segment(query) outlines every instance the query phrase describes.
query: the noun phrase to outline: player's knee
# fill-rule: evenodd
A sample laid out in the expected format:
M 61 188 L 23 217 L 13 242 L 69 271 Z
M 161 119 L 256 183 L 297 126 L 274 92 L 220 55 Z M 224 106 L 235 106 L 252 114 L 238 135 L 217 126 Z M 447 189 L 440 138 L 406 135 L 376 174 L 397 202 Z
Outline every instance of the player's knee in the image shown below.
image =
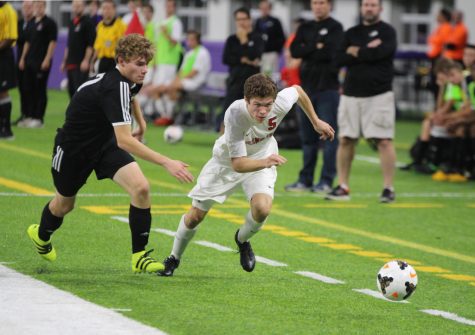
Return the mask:
M 253 206 L 252 211 L 253 219 L 257 222 L 262 222 L 266 220 L 266 219 L 269 215 L 271 210 L 271 202 L 270 204 L 266 203 L 258 203 Z
M 207 212 L 199 210 L 193 209 L 186 214 L 185 221 L 185 225 L 190 229 L 194 229 L 198 224 L 202 222 L 207 213 Z
M 339 140 L 339 145 L 342 146 L 347 147 L 352 146 L 354 145 L 356 141 L 353 139 L 346 137 L 341 137 Z
M 377 139 L 379 140 L 375 140 L 377 144 L 378 149 L 381 150 L 388 149 L 391 145 L 392 144 L 391 140 L 387 139 Z
M 139 183 L 133 188 L 133 197 L 142 201 L 148 200 L 150 195 L 150 187 L 148 182 L 147 181 L 143 181 Z

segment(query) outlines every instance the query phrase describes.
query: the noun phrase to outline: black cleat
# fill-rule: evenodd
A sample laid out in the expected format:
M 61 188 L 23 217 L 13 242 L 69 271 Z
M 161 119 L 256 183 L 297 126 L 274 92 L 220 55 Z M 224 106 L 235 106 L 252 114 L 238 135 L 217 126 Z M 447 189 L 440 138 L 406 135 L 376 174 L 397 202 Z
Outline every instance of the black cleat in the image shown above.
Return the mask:
M 235 241 L 239 249 L 240 257 L 240 262 L 243 269 L 248 272 L 252 272 L 254 270 L 255 264 L 256 262 L 254 253 L 251 246 L 250 242 L 245 242 L 243 243 L 239 242 L 238 238 L 238 234 L 239 230 L 238 229 L 235 235 Z
M 394 191 L 389 189 L 390 188 L 384 188 L 380 197 L 380 202 L 383 203 L 391 203 L 395 201 L 395 193 Z
M 173 274 L 174 270 L 178 268 L 180 263 L 180 260 L 176 259 L 173 255 L 169 255 L 163 262 L 165 269 L 161 271 L 159 271 L 156 273 L 160 276 L 173 276 Z

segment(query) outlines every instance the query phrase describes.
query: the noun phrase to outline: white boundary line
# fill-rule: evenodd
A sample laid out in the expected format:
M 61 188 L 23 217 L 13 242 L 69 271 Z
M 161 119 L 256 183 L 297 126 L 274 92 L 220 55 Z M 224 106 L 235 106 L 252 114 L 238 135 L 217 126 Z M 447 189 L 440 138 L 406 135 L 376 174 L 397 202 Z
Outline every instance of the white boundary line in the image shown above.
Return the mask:
M 325 276 L 317 273 L 306 271 L 297 271 L 293 273 L 295 273 L 299 275 L 313 279 L 329 284 L 344 284 L 345 282 L 340 280 Z
M 1 289 L 0 310 L 0 334 L 16 335 L 37 334 L 62 335 L 104 334 L 125 335 L 139 334 L 144 335 L 160 335 L 167 334 L 160 330 L 140 323 L 110 309 L 91 303 L 72 294 L 20 273 L 4 266 L 0 265 L 0 285 Z
M 408 303 L 410 302 L 406 300 L 398 301 L 393 301 L 385 298 L 380 292 L 368 289 L 352 289 L 353 291 L 367 295 L 371 296 L 375 298 L 389 302 L 396 303 Z
M 467 319 L 463 317 L 458 316 L 457 314 L 443 311 L 428 309 L 426 310 L 420 310 L 421 312 L 436 316 L 439 316 L 443 318 L 458 322 L 458 323 L 467 324 L 465 325 L 475 326 L 475 321 L 473 320 Z

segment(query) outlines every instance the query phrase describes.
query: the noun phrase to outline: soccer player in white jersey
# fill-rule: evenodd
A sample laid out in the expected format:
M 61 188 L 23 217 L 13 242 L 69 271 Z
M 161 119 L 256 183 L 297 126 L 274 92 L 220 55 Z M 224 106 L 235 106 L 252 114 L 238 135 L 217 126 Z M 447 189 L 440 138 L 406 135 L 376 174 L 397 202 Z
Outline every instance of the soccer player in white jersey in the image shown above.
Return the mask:
M 239 249 L 241 265 L 245 271 L 252 272 L 255 266 L 255 258 L 249 239 L 259 231 L 270 213 L 274 194 L 274 186 L 277 176 L 276 167 L 285 163 L 287 159 L 278 154 L 278 145 L 273 135 L 281 121 L 296 102 L 302 108 L 312 124 L 316 132 L 320 133 L 322 139 L 334 140 L 334 130 L 330 125 L 318 118 L 309 98 L 300 86 L 295 85 L 289 88 L 284 89 L 277 94 L 277 88 L 274 82 L 264 74 L 255 74 L 246 80 L 244 87 L 244 99 L 237 100 L 226 110 L 224 122 L 225 128 L 224 134 L 215 142 L 212 157 L 203 168 L 194 187 L 188 195 L 193 199 L 191 209 L 181 217 L 175 237 L 171 255 L 164 260 L 165 269 L 157 274 L 164 276 L 172 276 L 174 271 L 179 265 L 181 257 L 186 247 L 195 234 L 198 226 L 215 202 L 223 203 L 240 185 L 246 195 L 251 207 L 245 218 L 244 225 L 235 233 L 235 241 Z

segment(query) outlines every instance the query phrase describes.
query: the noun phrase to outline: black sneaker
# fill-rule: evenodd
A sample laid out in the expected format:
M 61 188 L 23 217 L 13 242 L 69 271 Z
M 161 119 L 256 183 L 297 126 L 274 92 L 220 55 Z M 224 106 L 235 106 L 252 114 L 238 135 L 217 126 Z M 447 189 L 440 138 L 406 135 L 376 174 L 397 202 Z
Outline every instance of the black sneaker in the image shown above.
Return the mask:
M 3 129 L 5 130 L 0 130 L 0 140 L 14 140 L 14 136 L 11 130 Z
M 325 196 L 325 199 L 328 200 L 346 201 L 350 200 L 349 190 L 344 188 L 339 185 L 338 185 L 329 193 Z
M 395 192 L 391 190 L 388 188 L 384 188 L 381 195 L 380 200 L 381 203 L 391 203 L 395 201 Z
M 176 259 L 173 255 L 171 255 L 167 257 L 163 262 L 165 269 L 161 271 L 159 271 L 156 273 L 160 276 L 173 276 L 173 274 L 174 270 L 178 268 L 180 263 L 180 260 Z
M 243 243 L 239 242 L 238 238 L 238 234 L 239 230 L 237 230 L 235 236 L 235 241 L 239 249 L 240 257 L 240 262 L 243 269 L 248 272 L 252 272 L 254 269 L 256 261 L 255 258 L 250 242 L 245 242 Z

